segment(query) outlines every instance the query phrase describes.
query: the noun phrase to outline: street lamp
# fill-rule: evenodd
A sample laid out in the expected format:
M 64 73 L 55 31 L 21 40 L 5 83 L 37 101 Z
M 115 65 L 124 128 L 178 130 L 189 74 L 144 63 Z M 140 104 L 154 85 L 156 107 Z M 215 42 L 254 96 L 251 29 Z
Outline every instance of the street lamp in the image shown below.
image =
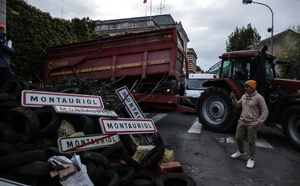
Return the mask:
M 268 32 L 271 32 L 271 54 L 273 54 L 273 35 L 274 25 L 273 27 L 274 18 L 272 9 L 267 5 L 262 3 L 251 1 L 253 0 L 243 0 L 242 3 L 246 5 L 249 4 L 253 3 L 263 5 L 269 8 L 271 12 L 272 16 L 272 27 L 267 29 Z

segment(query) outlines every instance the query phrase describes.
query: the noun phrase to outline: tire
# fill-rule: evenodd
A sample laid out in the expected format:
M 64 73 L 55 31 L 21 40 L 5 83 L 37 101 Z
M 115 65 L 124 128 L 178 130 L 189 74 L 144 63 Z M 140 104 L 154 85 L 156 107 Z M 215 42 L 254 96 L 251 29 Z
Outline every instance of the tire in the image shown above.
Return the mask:
M 97 166 L 95 170 L 90 177 L 90 178 L 94 185 L 96 185 L 96 184 L 98 181 L 102 176 L 105 170 L 103 166 L 102 165 L 98 165 L 100 166 Z
M 162 145 L 157 147 L 156 147 L 151 150 L 147 153 L 143 159 L 140 164 L 141 164 L 141 168 L 144 169 L 152 169 L 160 160 L 163 156 L 165 151 L 165 149 L 164 145 Z
M 22 86 L 21 85 L 18 81 L 14 81 L 12 88 L 11 87 L 11 92 L 9 92 L 19 100 L 21 99 Z
M 18 82 L 21 86 L 23 91 L 24 90 L 30 90 L 30 86 L 28 82 L 22 80 L 18 80 Z
M 114 156 L 114 153 L 118 151 L 123 149 L 123 144 L 122 142 L 118 142 L 111 145 L 112 146 L 107 147 L 102 151 L 101 152 L 102 155 L 108 158 L 110 158 L 113 154 Z
M 129 156 L 133 156 L 135 154 L 136 150 L 134 146 L 134 144 L 132 140 L 129 136 L 130 135 L 126 134 L 124 135 L 120 135 L 120 138 L 124 145 L 124 149 L 125 149 Z
M 126 162 L 127 165 L 132 166 L 135 170 L 139 170 L 141 167 L 141 165 L 131 157 L 131 156 L 124 152 L 123 152 L 119 154 L 116 154 L 116 156 L 125 162 Z
M 169 174 L 160 176 L 156 181 L 156 186 L 196 186 L 196 183 L 194 179 L 189 176 L 177 173 L 173 174 Z
M 0 143 L 0 157 L 8 156 L 9 155 L 19 153 L 18 149 L 13 145 L 6 143 Z
M 201 95 L 197 103 L 197 114 L 199 121 L 205 129 L 217 132 L 227 132 L 231 130 L 236 128 L 239 115 L 239 109 L 235 109 L 229 96 L 229 92 L 222 88 L 218 87 L 214 87 L 205 90 Z
M 42 177 L 49 178 L 50 180 L 50 175 L 49 173 L 54 169 L 45 161 L 36 161 L 23 165 L 17 167 L 12 169 L 10 172 L 11 173 L 24 176 L 38 177 Z
M 116 171 L 111 170 L 108 170 L 104 171 L 104 172 L 101 177 L 95 185 L 98 186 L 119 186 L 119 176 Z
M 31 151 L 27 151 L 19 153 L 14 154 L 0 158 L 0 172 L 23 165 L 36 161 L 47 161 L 47 158 L 46 154 L 44 150 L 33 150 Z
M 51 137 L 55 135 L 56 134 L 56 130 L 59 128 L 61 120 L 59 115 L 56 112 L 53 106 L 44 106 L 44 107 L 38 108 L 34 110 L 34 112 L 39 120 L 41 129 L 39 133 L 40 137 Z
M 158 177 L 159 176 L 155 173 L 151 171 L 145 170 L 141 170 L 137 172 L 135 177 L 132 183 L 131 182 L 131 186 L 154 186 L 157 184 L 155 183 Z
M 78 88 L 69 88 L 65 89 L 59 92 L 64 93 L 69 93 L 76 94 L 80 93 L 80 89 Z
M 70 116 L 66 117 L 66 120 L 70 122 L 76 131 L 77 132 L 82 132 L 86 135 L 90 134 L 94 134 L 94 121 L 91 117 L 83 115 L 77 116 L 71 115 L 73 116 Z
M 119 176 L 120 180 L 119 185 L 122 186 L 130 186 L 130 185 L 133 180 L 135 176 L 135 169 L 131 166 L 120 166 L 116 167 L 110 168 L 115 171 L 116 171 Z
M 164 143 L 163 140 L 161 136 L 158 132 L 156 132 L 152 134 L 152 137 L 154 142 L 153 142 L 155 146 L 159 146 L 163 145 L 164 147 Z
M 33 111 L 27 108 L 23 107 L 17 107 L 7 111 L 5 120 L 7 124 L 11 126 L 19 133 L 21 142 L 27 142 L 39 135 L 38 134 L 40 130 L 40 125 L 39 121 L 37 117 Z
M 102 165 L 105 169 L 108 169 L 110 165 L 110 160 L 106 157 L 98 153 L 91 151 L 83 151 L 85 152 L 81 153 L 80 157 L 81 157 L 82 162 L 89 162 L 89 161 L 93 163 L 98 166 L 98 165 Z
M 0 109 L 2 109 L 6 110 L 21 106 L 20 101 L 18 101 L 16 97 L 10 94 L 4 93 L 2 94 L 0 94 Z
M 11 126 L 6 123 L 2 122 L 0 122 L 0 141 L 5 143 L 14 144 L 18 142 L 19 142 L 20 137 L 18 132 Z
M 285 135 L 296 149 L 300 150 L 300 106 L 292 106 L 285 111 L 284 118 L 283 128 Z

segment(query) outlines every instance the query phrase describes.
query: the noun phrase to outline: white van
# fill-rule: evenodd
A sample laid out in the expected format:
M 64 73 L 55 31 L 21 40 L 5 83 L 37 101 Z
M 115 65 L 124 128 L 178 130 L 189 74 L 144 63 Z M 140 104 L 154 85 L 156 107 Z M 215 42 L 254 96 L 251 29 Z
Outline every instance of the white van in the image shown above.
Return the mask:
M 190 96 L 194 98 L 199 98 L 202 92 L 205 92 L 203 91 L 209 87 L 204 87 L 201 85 L 209 79 L 213 78 L 217 78 L 217 75 L 215 74 L 189 74 L 189 77 L 186 84 L 184 96 Z

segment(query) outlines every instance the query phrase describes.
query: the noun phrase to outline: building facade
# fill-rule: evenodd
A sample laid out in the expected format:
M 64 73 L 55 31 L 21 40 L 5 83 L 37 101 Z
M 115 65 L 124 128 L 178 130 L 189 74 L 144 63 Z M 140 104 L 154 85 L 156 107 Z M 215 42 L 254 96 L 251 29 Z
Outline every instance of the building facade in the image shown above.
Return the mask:
M 190 49 L 191 51 L 191 58 L 188 62 L 189 71 L 196 72 L 196 62 L 197 56 L 194 50 L 187 48 L 187 43 L 190 41 L 181 23 L 174 20 L 170 14 L 166 14 L 164 15 L 146 16 L 142 17 L 128 18 L 102 21 L 100 20 L 95 21 L 95 31 L 99 32 L 102 35 L 107 35 L 112 36 L 121 34 L 132 33 L 147 31 L 155 30 L 160 29 L 172 27 L 176 27 L 181 38 L 183 43 L 184 48 L 183 49 L 187 54 Z M 184 69 L 185 71 L 185 66 Z
M 188 67 L 187 69 L 189 74 L 194 73 L 196 73 L 197 56 L 197 55 L 193 48 L 188 48 L 187 53 L 188 63 Z

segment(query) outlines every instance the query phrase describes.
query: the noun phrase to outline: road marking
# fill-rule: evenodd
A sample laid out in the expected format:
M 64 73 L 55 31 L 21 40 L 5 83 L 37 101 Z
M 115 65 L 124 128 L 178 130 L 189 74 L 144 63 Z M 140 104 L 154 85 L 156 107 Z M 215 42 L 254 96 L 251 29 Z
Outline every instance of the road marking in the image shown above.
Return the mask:
M 257 147 L 268 148 L 273 149 L 273 148 L 267 141 L 262 138 L 257 138 L 256 141 L 256 145 Z M 233 137 L 225 137 L 227 138 L 222 137 L 220 138 L 216 138 L 218 139 L 220 143 L 228 143 L 232 144 L 236 142 L 235 141 Z M 245 139 L 245 143 L 246 142 L 249 140 Z
M 188 129 L 188 133 L 199 133 L 200 135 L 202 127 L 202 126 L 201 122 L 200 124 L 197 117 L 195 121 L 189 130 Z
M 160 113 L 150 118 L 155 122 L 157 122 L 169 114 L 162 113 Z M 151 113 L 144 113 L 145 116 L 147 116 Z

